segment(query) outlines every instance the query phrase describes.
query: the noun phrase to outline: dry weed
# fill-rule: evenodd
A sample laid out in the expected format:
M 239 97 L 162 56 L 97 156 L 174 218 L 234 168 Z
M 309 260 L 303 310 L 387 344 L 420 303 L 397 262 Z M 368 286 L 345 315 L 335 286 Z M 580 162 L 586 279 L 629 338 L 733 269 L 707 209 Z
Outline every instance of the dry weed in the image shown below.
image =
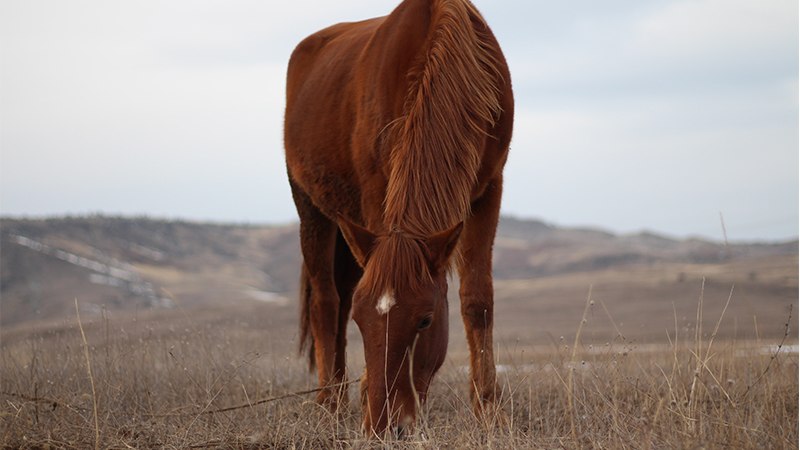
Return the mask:
M 190 314 L 155 327 L 127 317 L 79 323 L 75 320 L 43 329 L 31 328 L 25 339 L 3 339 L 0 387 L 0 444 L 4 448 L 44 449 L 123 448 L 209 449 L 358 448 L 458 449 L 462 448 L 535 449 L 798 448 L 798 356 L 784 347 L 767 347 L 767 342 L 715 342 L 713 333 L 706 343 L 700 330 L 692 337 L 670 333 L 668 344 L 640 346 L 618 334 L 601 343 L 587 341 L 578 330 L 575 342 L 556 341 L 548 348 L 498 348 L 498 367 L 509 421 L 501 426 L 481 426 L 471 412 L 464 361 L 452 356 L 441 369 L 414 433 L 402 440 L 368 441 L 360 433 L 360 413 L 355 405 L 335 417 L 311 402 L 315 379 L 307 373 L 305 361 L 294 358 L 295 344 L 285 336 L 233 324 L 194 323 Z M 357 399 L 356 385 L 350 387 L 350 399 Z M 350 373 L 361 373 L 354 363 Z M 589 299 L 586 310 L 596 308 Z

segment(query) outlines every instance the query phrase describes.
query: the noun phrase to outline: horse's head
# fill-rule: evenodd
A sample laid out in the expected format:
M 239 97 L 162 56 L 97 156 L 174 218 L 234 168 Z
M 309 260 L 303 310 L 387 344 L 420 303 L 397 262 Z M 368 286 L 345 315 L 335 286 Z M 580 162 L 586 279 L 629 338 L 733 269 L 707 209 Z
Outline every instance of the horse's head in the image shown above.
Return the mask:
M 366 368 L 366 380 L 362 380 L 362 406 L 365 410 L 364 428 L 367 433 L 374 432 L 380 436 L 390 424 L 400 432 L 415 421 L 420 403 L 425 399 L 432 378 L 443 362 L 446 354 L 448 338 L 447 271 L 448 263 L 462 229 L 461 223 L 447 230 L 428 236 L 415 236 L 401 230 L 394 230 L 380 236 L 340 218 L 340 227 L 355 257 L 364 268 L 364 276 L 353 294 L 353 317 L 361 332 L 365 350 Z

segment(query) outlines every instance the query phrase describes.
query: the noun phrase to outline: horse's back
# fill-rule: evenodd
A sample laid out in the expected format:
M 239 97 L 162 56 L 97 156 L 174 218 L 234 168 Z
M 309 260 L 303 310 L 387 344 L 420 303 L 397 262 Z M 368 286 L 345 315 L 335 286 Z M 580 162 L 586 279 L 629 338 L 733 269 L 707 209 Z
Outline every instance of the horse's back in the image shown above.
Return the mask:
M 287 96 L 290 101 L 300 92 L 296 90 L 309 82 L 318 84 L 333 75 L 344 75 L 340 72 L 349 72 L 360 51 L 363 47 L 375 26 L 383 18 L 377 18 L 358 22 L 352 22 L 340 23 L 321 30 L 309 36 L 298 44 L 291 55 L 288 68 L 287 87 Z
M 331 216 L 339 211 L 347 212 L 353 209 L 347 200 L 358 194 L 357 180 L 353 174 L 348 145 L 355 121 L 354 104 L 353 72 L 355 65 L 375 26 L 380 22 L 380 18 L 359 22 L 338 24 L 319 31 L 304 39 L 294 50 L 289 63 L 287 78 L 287 102 L 284 129 L 284 139 L 288 170 L 292 182 L 306 192 L 326 215 Z
M 430 51 L 433 27 L 441 4 L 460 4 L 458 0 L 406 0 L 388 16 L 359 22 L 337 24 L 314 33 L 297 46 L 290 59 L 287 84 L 287 105 L 285 121 L 285 147 L 289 175 L 293 183 L 306 191 L 320 210 L 332 218 L 339 213 L 375 229 L 381 229 L 391 168 L 390 153 L 395 151 L 399 137 L 392 132 L 401 129 L 409 114 L 407 110 L 416 79 L 422 77 L 421 67 Z M 477 155 L 458 157 L 457 160 L 478 159 L 478 164 L 466 185 L 472 184 L 470 201 L 480 196 L 489 180 L 496 178 L 502 169 L 508 147 L 513 104 L 507 67 L 491 32 L 475 11 L 468 8 L 467 26 L 476 28 L 467 34 L 484 36 L 490 52 L 495 52 L 486 59 L 499 65 L 488 70 L 497 76 L 497 86 L 488 90 L 490 98 L 499 93 L 499 105 L 502 112 L 492 125 L 479 133 Z M 470 82 L 447 98 L 463 98 L 472 94 L 475 85 Z M 441 124 L 449 129 L 460 126 L 461 118 Z M 462 74 L 474 73 L 488 68 L 465 69 Z M 432 130 L 429 136 L 436 136 L 447 130 Z M 443 176 L 443 180 L 454 180 L 459 177 Z M 437 99 L 430 104 L 450 103 Z M 446 108 L 429 108 L 435 113 Z M 473 111 L 461 114 L 468 118 Z M 428 92 L 441 92 L 438 88 Z
M 292 126 L 318 127 L 320 122 L 338 116 L 333 112 L 346 106 L 346 101 L 352 81 L 352 70 L 360 52 L 369 36 L 372 26 L 376 19 L 368 21 L 336 24 L 311 35 L 298 44 L 289 61 L 287 80 L 287 94 L 286 129 L 287 137 L 295 137 Z

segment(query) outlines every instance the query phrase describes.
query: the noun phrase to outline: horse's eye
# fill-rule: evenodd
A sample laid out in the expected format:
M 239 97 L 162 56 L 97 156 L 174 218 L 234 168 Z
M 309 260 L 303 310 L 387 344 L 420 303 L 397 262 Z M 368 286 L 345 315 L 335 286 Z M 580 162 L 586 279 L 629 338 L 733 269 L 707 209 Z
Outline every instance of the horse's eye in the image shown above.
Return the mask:
M 425 329 L 429 327 L 431 325 L 433 317 L 432 315 L 427 315 L 421 322 L 418 327 L 419 330 Z

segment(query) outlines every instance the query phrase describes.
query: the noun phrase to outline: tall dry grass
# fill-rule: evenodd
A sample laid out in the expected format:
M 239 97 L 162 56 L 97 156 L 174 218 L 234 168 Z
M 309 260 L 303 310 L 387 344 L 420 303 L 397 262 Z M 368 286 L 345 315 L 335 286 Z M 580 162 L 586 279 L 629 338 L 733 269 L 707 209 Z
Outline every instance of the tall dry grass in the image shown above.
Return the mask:
M 555 340 L 550 347 L 523 348 L 498 340 L 498 366 L 508 420 L 498 425 L 482 426 L 473 416 L 467 389 L 465 358 L 453 354 L 439 372 L 417 428 L 403 440 L 369 441 L 360 433 L 360 413 L 354 401 L 351 408 L 335 418 L 312 402 L 312 394 L 287 395 L 313 389 L 315 380 L 307 371 L 306 362 L 295 357 L 292 336 L 260 329 L 239 321 L 202 320 L 189 315 L 151 321 L 138 317 L 75 319 L 54 325 L 32 325 L 25 333 L 3 337 L 0 389 L 0 444 L 4 448 L 56 449 L 113 448 L 219 449 L 304 448 L 488 448 L 630 449 L 798 448 L 798 353 L 768 348 L 781 342 L 718 342 L 710 330 L 679 334 L 676 326 L 666 344 L 641 346 L 617 334 L 600 341 L 581 336 L 582 318 L 576 318 L 576 340 Z M 592 314 L 608 314 L 589 299 L 586 310 Z M 350 399 L 357 398 L 355 384 L 350 389 Z M 355 361 L 350 373 L 361 373 Z M 783 324 L 761 324 L 778 328 Z

